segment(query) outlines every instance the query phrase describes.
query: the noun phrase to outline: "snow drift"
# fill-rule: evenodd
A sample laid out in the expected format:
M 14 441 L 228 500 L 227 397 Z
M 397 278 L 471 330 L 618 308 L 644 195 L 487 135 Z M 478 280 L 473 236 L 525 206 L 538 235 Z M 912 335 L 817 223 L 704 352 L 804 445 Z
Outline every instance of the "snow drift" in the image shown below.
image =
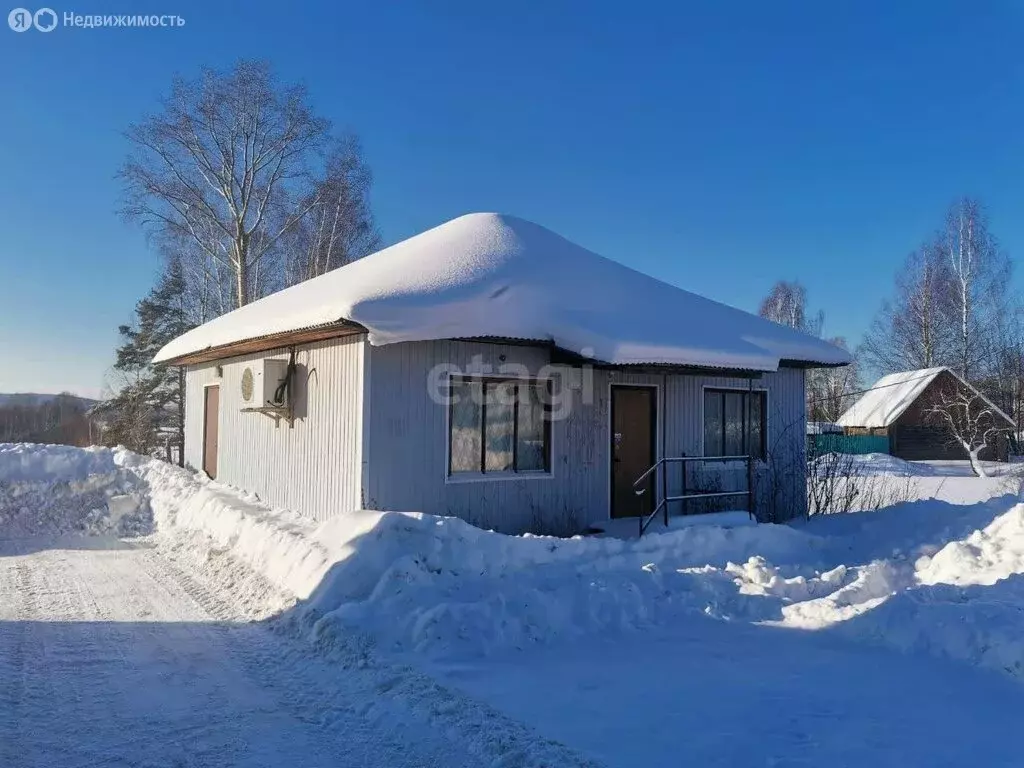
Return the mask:
M 981 503 L 955 504 L 929 498 L 891 509 L 818 521 L 802 530 L 768 525 L 730 529 L 703 525 L 634 540 L 508 536 L 480 530 L 460 520 L 402 513 L 354 511 L 318 525 L 293 515 L 264 507 L 232 491 L 152 461 L 142 471 L 153 491 L 160 526 L 195 532 L 261 573 L 296 600 L 288 620 L 318 643 L 351 642 L 353 634 L 369 637 L 384 651 L 426 658 L 469 658 L 617 633 L 645 631 L 709 618 L 770 624 L 801 630 L 826 631 L 908 652 L 947 657 L 1024 676 L 1024 508 L 1015 494 L 1001 494 L 1004 484 L 972 478 L 943 478 L 951 498 L 989 493 Z M 901 474 L 912 471 L 922 481 L 935 479 L 920 469 L 895 467 Z
M 758 552 L 781 559 L 815 546 L 815 537 L 781 526 L 725 528 L 694 527 L 629 542 L 608 538 L 561 539 L 535 536 L 508 536 L 478 529 L 460 520 L 409 513 L 354 511 L 319 524 L 288 512 L 266 508 L 255 500 L 177 468 L 122 452 L 117 459 L 135 470 L 150 488 L 153 512 L 162 534 L 193 537 L 191 550 L 226 552 L 247 569 L 252 569 L 298 603 L 289 617 L 323 643 L 355 631 L 369 634 L 386 650 L 442 655 L 485 655 L 496 651 L 612 631 L 632 631 L 667 621 L 672 613 L 706 612 L 709 603 L 699 584 L 701 576 L 678 568 L 746 558 Z
M 257 500 L 195 474 L 122 450 L 57 448 L 49 446 L 0 446 L 0 537 L 40 531 L 133 532 L 151 513 L 166 551 L 226 584 L 254 618 L 284 613 L 287 625 L 321 645 L 373 642 L 382 651 L 431 659 L 463 659 L 614 634 L 662 629 L 710 619 L 768 624 L 797 630 L 829 632 L 911 653 L 944 656 L 1024 677 L 1024 507 L 1019 496 L 992 479 L 946 477 L 945 493 L 956 500 L 988 494 L 982 502 L 954 503 L 928 498 L 871 513 L 830 516 L 800 528 L 767 525 L 735 528 L 697 526 L 633 540 L 507 536 L 477 529 L 461 520 L 402 513 L 357 511 L 317 524 L 296 514 L 264 507 Z M 125 497 L 133 514 L 118 514 L 118 499 Z M 914 482 L 936 479 L 917 474 Z
M 238 341 L 349 321 L 367 329 L 371 345 L 450 338 L 495 337 L 545 341 L 585 357 L 614 364 L 660 363 L 774 371 L 782 359 L 839 366 L 850 362 L 848 353 L 824 341 L 669 285 L 587 250 L 536 224 L 511 216 L 489 213 L 464 215 L 355 262 L 221 316 L 173 340 L 158 353 L 156 361 L 166 361 Z
M 90 534 L 139 535 L 152 532 L 152 523 L 146 492 L 137 475 L 119 466 L 111 450 L 95 448 L 83 449 L 61 446 L 0 443 L 0 537 L 23 537 L 73 533 Z

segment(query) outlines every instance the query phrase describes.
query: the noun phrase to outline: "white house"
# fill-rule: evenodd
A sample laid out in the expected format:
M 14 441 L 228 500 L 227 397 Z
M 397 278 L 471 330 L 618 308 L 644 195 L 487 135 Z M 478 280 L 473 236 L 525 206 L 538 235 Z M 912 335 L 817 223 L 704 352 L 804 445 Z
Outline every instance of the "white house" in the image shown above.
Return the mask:
M 689 463 L 684 485 L 679 462 L 661 463 L 643 482 L 636 481 L 662 458 L 753 456 L 757 515 L 764 520 L 804 513 L 805 369 L 845 364 L 847 353 L 823 341 L 674 287 L 588 251 L 533 223 L 499 214 L 468 214 L 310 281 L 291 287 L 204 324 L 169 343 L 155 360 L 187 366 L 185 457 L 189 464 L 267 501 L 321 519 L 359 507 L 453 515 L 496 530 L 573 532 L 655 508 L 663 498 L 709 492 L 742 492 L 749 479 L 742 460 Z M 670 502 L 672 514 L 708 509 L 706 499 Z M 746 509 L 746 498 L 720 500 L 720 507 Z

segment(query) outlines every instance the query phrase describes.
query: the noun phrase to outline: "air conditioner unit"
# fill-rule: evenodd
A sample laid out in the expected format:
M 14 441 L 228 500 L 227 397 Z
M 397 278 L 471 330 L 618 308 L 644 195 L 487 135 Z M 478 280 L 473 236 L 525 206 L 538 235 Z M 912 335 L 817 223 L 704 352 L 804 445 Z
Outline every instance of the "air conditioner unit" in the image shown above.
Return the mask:
M 287 407 L 291 389 L 286 389 L 281 386 L 287 377 L 288 361 L 280 359 L 262 359 L 243 371 L 241 386 L 242 400 L 251 407 L 259 408 L 272 407 Z M 277 398 L 280 390 L 280 399 Z

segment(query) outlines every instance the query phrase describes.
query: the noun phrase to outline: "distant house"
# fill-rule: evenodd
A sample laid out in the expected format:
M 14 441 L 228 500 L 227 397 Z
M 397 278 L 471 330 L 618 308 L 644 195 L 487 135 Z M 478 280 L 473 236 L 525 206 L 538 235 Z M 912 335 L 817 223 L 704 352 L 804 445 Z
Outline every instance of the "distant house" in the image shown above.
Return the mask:
M 315 279 L 268 296 L 186 333 L 161 350 L 155 359 L 187 367 L 185 462 L 267 501 L 322 519 L 360 507 L 456 516 L 503 532 L 541 531 L 576 532 L 614 518 L 636 515 L 683 491 L 679 466 L 662 464 L 635 488 L 638 479 L 662 458 L 752 456 L 758 475 L 758 505 L 770 502 L 762 481 L 770 453 L 784 466 L 770 499 L 786 498 L 783 516 L 804 513 L 805 369 L 847 364 L 848 354 L 828 343 L 672 286 L 599 256 L 527 221 L 494 213 L 463 216 Z M 742 467 L 720 459 L 689 468 L 686 492 L 742 488 L 747 481 Z M 732 509 L 745 509 L 746 499 L 737 499 Z
M 930 411 L 942 392 L 963 386 L 977 395 L 977 403 L 983 403 L 991 412 L 994 425 L 1011 430 L 1015 428 L 1014 421 L 969 384 L 948 368 L 938 367 L 891 374 L 880 379 L 837 420 L 848 435 L 875 435 L 888 437 L 890 454 L 906 460 L 965 459 L 968 454 L 951 436 L 947 427 Z M 1007 461 L 1008 439 L 1005 432 L 993 439 L 981 455 L 981 459 Z

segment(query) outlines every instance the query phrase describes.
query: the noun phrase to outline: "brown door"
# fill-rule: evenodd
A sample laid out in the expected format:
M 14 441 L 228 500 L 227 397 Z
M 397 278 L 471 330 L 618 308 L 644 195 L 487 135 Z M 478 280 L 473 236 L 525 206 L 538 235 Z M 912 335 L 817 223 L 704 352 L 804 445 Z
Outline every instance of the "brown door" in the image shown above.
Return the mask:
M 611 390 L 612 429 L 611 442 L 612 468 L 611 517 L 627 517 L 649 512 L 652 504 L 653 478 L 648 478 L 646 493 L 638 497 L 633 487 L 635 482 L 655 462 L 656 404 L 656 390 L 648 387 L 613 386 Z
M 204 420 L 203 469 L 210 478 L 215 479 L 217 475 L 217 465 L 219 437 L 219 386 L 210 386 L 205 388 Z

